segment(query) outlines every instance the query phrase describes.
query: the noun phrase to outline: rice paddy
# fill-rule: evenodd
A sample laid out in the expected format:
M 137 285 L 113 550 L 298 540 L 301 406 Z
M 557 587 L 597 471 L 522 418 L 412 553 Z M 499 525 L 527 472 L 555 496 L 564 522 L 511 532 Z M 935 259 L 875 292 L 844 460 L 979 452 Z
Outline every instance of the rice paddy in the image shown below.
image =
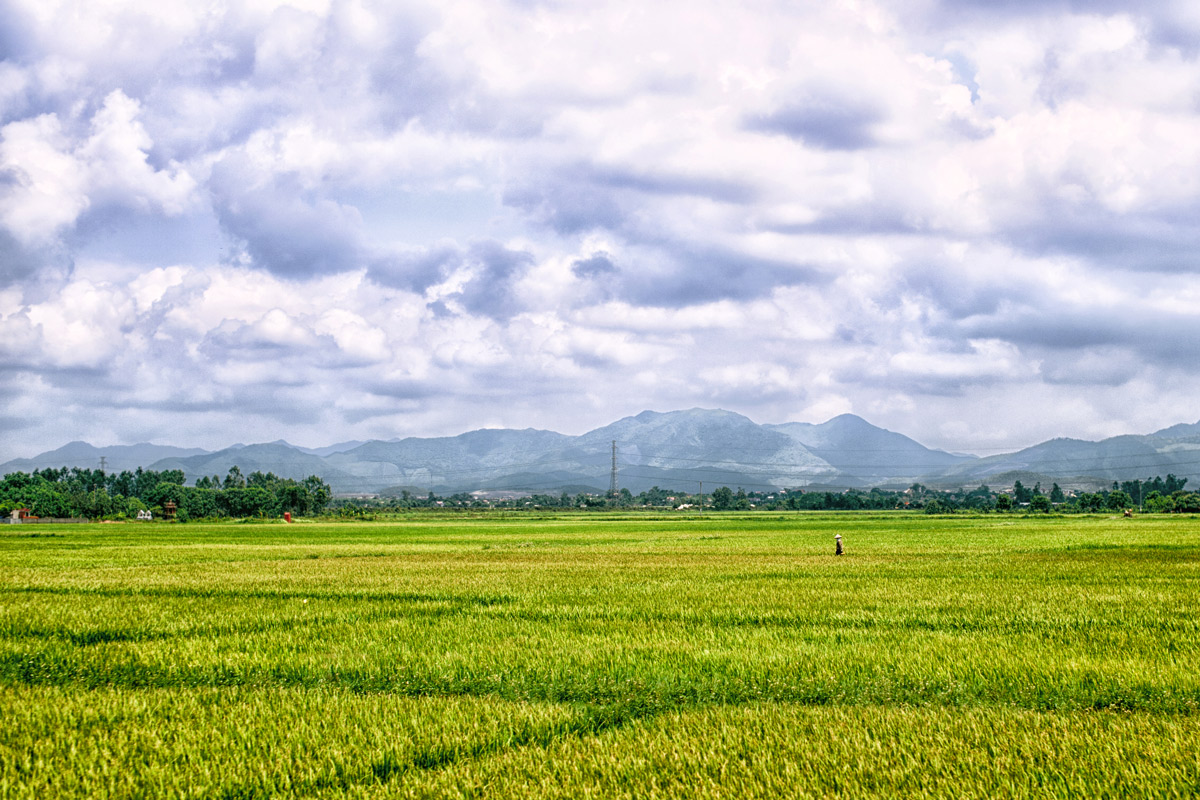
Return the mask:
M 0 797 L 459 797 L 1196 796 L 1200 789 L 1200 520 L 1188 517 L 934 517 L 904 514 L 761 514 L 696 516 L 606 515 L 429 517 L 377 523 L 2 526 L 0 535 Z M 843 535 L 848 554 L 834 557 L 834 533 Z

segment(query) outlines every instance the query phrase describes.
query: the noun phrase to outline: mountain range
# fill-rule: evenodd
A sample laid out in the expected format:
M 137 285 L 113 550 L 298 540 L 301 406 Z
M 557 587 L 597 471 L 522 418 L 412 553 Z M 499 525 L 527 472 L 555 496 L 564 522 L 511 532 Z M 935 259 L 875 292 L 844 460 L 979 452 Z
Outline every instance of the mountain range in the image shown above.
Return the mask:
M 77 441 L 34 457 L 0 464 L 0 473 L 67 466 L 98 468 L 103 457 L 107 471 L 182 469 L 189 483 L 204 475 L 223 477 L 235 465 L 246 475 L 256 470 L 298 479 L 317 474 L 339 493 L 436 492 L 495 490 L 535 492 L 582 491 L 602 492 L 609 488 L 615 443 L 618 485 L 635 493 L 654 487 L 695 491 L 700 484 L 746 488 L 907 486 L 913 482 L 945 487 L 991 483 L 994 488 L 1010 485 L 1014 479 L 1055 481 L 1085 488 L 1170 473 L 1200 481 L 1200 423 L 1176 425 L 1148 435 L 1124 435 L 1095 442 L 1059 437 L 1013 453 L 981 457 L 930 449 L 904 435 L 883 429 L 849 413 L 822 423 L 759 424 L 739 414 L 722 410 L 693 409 L 663 413 L 647 411 L 575 437 L 544 430 L 481 429 L 456 436 L 346 442 L 319 448 L 302 448 L 283 441 L 233 446 L 217 451 L 146 444 L 100 447 Z

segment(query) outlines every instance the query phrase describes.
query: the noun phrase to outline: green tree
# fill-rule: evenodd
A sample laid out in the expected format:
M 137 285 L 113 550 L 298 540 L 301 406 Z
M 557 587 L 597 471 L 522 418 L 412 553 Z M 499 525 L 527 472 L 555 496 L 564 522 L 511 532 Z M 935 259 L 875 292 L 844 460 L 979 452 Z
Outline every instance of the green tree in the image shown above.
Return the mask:
M 942 501 L 937 498 L 932 498 L 924 504 L 924 514 L 939 514 L 950 513 L 954 510 L 948 506 Z
M 1031 510 L 1035 512 L 1044 513 L 1048 512 L 1052 505 L 1049 497 L 1043 494 L 1035 494 L 1030 501 Z
M 122 495 L 128 497 L 135 495 L 136 489 L 135 475 L 128 470 L 124 470 L 118 474 L 113 474 L 108 476 L 107 485 L 108 490 L 111 495 Z
M 168 502 L 174 503 L 178 509 L 184 506 L 184 497 L 187 491 L 183 486 L 165 481 L 160 481 L 145 499 L 148 504 L 161 510 L 165 507 Z
M 1200 494 L 1193 492 L 1185 492 L 1181 490 L 1177 490 L 1171 494 L 1172 510 L 1179 513 L 1200 513 Z
M 218 500 L 218 492 L 212 489 L 204 488 L 196 488 L 185 491 L 179 511 L 179 517 L 183 520 L 192 520 L 218 516 L 221 510 Z
M 135 496 L 124 499 L 124 503 L 122 507 L 118 509 L 119 513 L 123 513 L 130 518 L 136 518 L 139 512 L 148 510 L 146 503 L 139 498 Z
M 1105 501 L 1105 505 L 1112 510 L 1119 510 L 1128 508 L 1133 505 L 1132 499 L 1126 492 L 1119 490 L 1110 492 Z
M 270 472 L 264 473 L 256 470 L 246 477 L 246 485 L 252 487 L 256 486 L 270 490 L 271 487 L 280 482 L 280 479 L 275 474 Z
M 223 484 L 223 488 L 227 490 L 232 489 L 240 489 L 246 487 L 246 481 L 241 472 L 239 467 L 234 464 L 229 470 Z
M 28 506 L 32 514 L 39 517 L 65 518 L 70 516 L 71 512 L 69 499 L 57 482 L 43 481 L 33 487 L 32 492 L 26 495 Z
M 165 470 L 158 474 L 160 481 L 176 484 L 182 486 L 185 482 L 185 473 L 181 470 Z
M 979 487 L 966 494 L 963 500 L 963 504 L 966 508 L 981 511 L 991 511 L 996 505 L 996 501 L 992 493 L 987 485 L 984 484 Z
M 274 496 L 260 487 L 251 487 L 247 488 L 232 488 L 224 490 L 220 495 L 220 502 L 230 516 L 241 517 L 264 515 L 270 512 L 275 500 Z
M 1012 498 L 1006 494 L 999 494 L 996 498 L 996 509 L 1000 512 L 1006 512 L 1011 510 L 1012 506 Z
M 278 486 L 275 493 L 276 503 L 281 512 L 290 512 L 297 515 L 303 515 L 308 513 L 311 507 L 311 498 L 307 489 L 303 486 L 290 481 L 289 483 Z
M 711 492 L 713 510 L 727 510 L 733 508 L 734 496 L 732 491 L 728 486 L 723 486 Z
M 332 488 L 317 475 L 309 475 L 302 483 L 309 493 L 310 501 L 310 513 L 318 514 L 323 511 L 332 498 Z M 565 491 L 562 497 L 566 497 Z
M 74 514 L 93 520 L 97 520 L 113 514 L 117 509 L 117 504 L 104 488 L 97 488 L 87 492 L 83 493 L 73 498 Z
M 1050 493 L 1049 498 L 1052 503 L 1061 503 L 1065 501 L 1065 495 L 1063 491 L 1057 483 L 1053 483 Z
M 1145 497 L 1143 503 L 1145 510 L 1152 513 L 1164 513 L 1172 510 L 1173 504 L 1168 496 L 1163 496 L 1158 490 L 1151 490 Z

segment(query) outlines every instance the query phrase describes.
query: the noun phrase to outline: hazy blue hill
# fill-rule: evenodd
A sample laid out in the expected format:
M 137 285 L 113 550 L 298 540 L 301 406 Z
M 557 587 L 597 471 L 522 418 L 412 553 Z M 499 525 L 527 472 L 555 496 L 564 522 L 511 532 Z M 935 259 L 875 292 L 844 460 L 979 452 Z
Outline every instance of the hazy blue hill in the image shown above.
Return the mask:
M 1154 432 L 1147 437 L 1156 440 L 1164 440 L 1168 442 L 1182 441 L 1195 442 L 1200 442 L 1200 422 L 1195 423 L 1182 423 Z
M 106 459 L 106 472 L 116 472 L 144 467 L 154 462 L 165 458 L 201 455 L 208 451 L 197 448 L 185 448 L 144 443 L 132 445 L 120 445 L 97 447 L 83 441 L 75 441 L 58 448 L 30 458 L 12 460 L 0 465 L 0 474 L 15 472 L 31 472 L 36 469 L 71 467 L 99 469 L 101 456 Z
M 552 493 L 565 484 L 608 487 L 611 474 L 613 440 L 617 441 L 618 485 L 636 493 L 656 485 L 662 488 L 696 491 L 703 480 L 711 489 L 723 484 L 751 489 L 805 484 L 815 476 L 833 476 L 834 469 L 786 436 L 767 429 L 738 414 L 719 410 L 696 409 L 662 413 L 647 411 L 575 437 L 541 431 L 484 430 L 446 439 L 412 439 L 393 444 L 376 441 L 330 459 L 364 476 L 363 463 L 371 463 L 373 480 L 389 479 L 392 486 L 430 486 L 428 469 L 433 468 L 433 488 L 492 488 Z
M 1144 436 L 1117 436 L 1097 442 L 1058 438 L 1012 453 L 979 458 L 930 449 L 906 436 L 874 426 L 858 416 L 845 414 L 821 423 L 758 424 L 741 414 L 717 409 L 695 409 L 665 412 L 645 411 L 575 437 L 539 429 L 480 429 L 455 436 L 347 442 L 322 448 L 300 448 L 285 442 L 231 446 L 217 452 L 147 444 L 99 448 L 77 441 L 32 458 L 14 460 L 0 466 L 2 473 L 63 466 L 98 467 L 102 455 L 110 472 L 141 466 L 155 470 L 182 469 L 190 482 L 203 475 L 224 477 L 233 465 L 246 474 L 256 470 L 298 479 L 317 474 L 339 492 L 375 492 L 392 486 L 439 493 L 494 489 L 556 493 L 564 486 L 609 486 L 613 441 L 617 443 L 618 485 L 635 493 L 651 487 L 694 492 L 703 481 L 706 491 L 721 485 L 751 489 L 811 486 L 835 487 L 907 484 L 913 481 L 945 486 L 1004 481 L 1016 474 L 1081 485 L 1173 474 L 1200 483 L 1200 423 L 1175 425 Z
M 317 448 L 295 447 L 303 452 L 321 457 L 325 457 L 333 454 L 347 451 L 367 443 L 360 440 L 353 440 L 351 441 L 343 442 Z
M 581 463 L 607 476 L 611 469 L 611 442 L 617 441 L 620 484 L 638 492 L 653 485 L 695 491 L 700 480 L 714 486 L 730 483 L 757 489 L 783 485 L 803 485 L 816 478 L 831 476 L 835 471 L 828 463 L 788 436 L 736 413 L 722 410 L 694 408 L 686 411 L 660 412 L 646 411 L 584 434 L 576 439 L 575 450 Z
M 956 455 L 928 448 L 906 436 L 875 426 L 853 414 L 843 414 L 819 424 L 803 423 L 788 423 L 764 426 L 789 436 L 836 469 L 841 480 L 860 485 L 913 480 L 974 459 L 969 456 Z
M 645 411 L 635 416 L 627 417 L 577 437 L 577 446 L 605 449 L 616 439 L 619 450 L 637 453 L 646 458 L 678 458 L 680 453 L 690 455 L 711 453 L 718 449 L 726 457 L 733 457 L 738 448 L 747 451 L 775 450 L 788 444 L 785 438 L 776 435 L 742 415 L 730 411 L 694 408 L 686 411 L 662 412 Z
M 573 437 L 542 430 L 482 429 L 453 437 L 411 438 L 388 442 L 376 440 L 326 458 L 330 465 L 359 479 L 364 491 L 400 485 L 429 487 L 438 490 L 454 490 L 487 488 L 500 478 L 547 459 Z
M 1068 438 L 1056 438 L 1010 454 L 992 456 L 959 466 L 944 473 L 944 478 L 982 479 L 1003 473 L 1022 471 L 1054 478 L 1069 478 L 1088 477 L 1110 480 L 1127 480 L 1174 472 L 1181 475 L 1195 470 L 1196 464 L 1180 472 L 1181 462 L 1186 460 L 1154 446 L 1153 437 L 1124 435 L 1095 442 Z
M 277 443 L 253 444 L 182 458 L 177 457 L 160 460 L 149 466 L 153 470 L 183 469 L 188 483 L 193 483 L 198 477 L 215 475 L 223 479 L 233 466 L 237 466 L 244 476 L 256 471 L 271 472 L 280 477 L 301 480 L 311 475 L 321 477 L 337 490 L 351 492 L 353 483 L 351 476 L 345 474 L 320 457 L 303 452 L 288 444 Z

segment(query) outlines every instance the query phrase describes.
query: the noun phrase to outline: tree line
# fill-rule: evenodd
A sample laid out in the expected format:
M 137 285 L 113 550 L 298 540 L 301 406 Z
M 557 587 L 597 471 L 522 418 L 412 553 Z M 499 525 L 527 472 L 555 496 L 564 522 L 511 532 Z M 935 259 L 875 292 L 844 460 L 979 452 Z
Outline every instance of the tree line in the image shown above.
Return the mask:
M 890 491 L 881 489 L 833 491 L 787 490 L 776 492 L 734 492 L 723 486 L 712 494 L 712 506 L 716 509 L 748 508 L 822 510 L 858 510 L 915 509 L 930 513 L 1027 511 L 1031 512 L 1090 513 L 1136 509 L 1152 513 L 1200 512 L 1200 495 L 1183 490 L 1188 478 L 1165 477 L 1113 483 L 1111 489 L 1068 494 L 1055 482 L 1047 491 L 1038 483 L 1029 488 L 1017 479 L 1010 491 L 994 491 L 985 484 L 973 489 L 935 490 L 917 483 L 902 491 Z
M 131 519 L 146 511 L 160 517 L 171 503 L 180 521 L 228 517 L 280 517 L 287 511 L 298 517 L 331 511 L 347 517 L 374 510 L 391 511 L 420 508 L 588 509 L 635 508 L 710 508 L 714 510 L 865 510 L 916 509 L 929 513 L 1030 511 L 1035 512 L 1088 513 L 1134 509 L 1156 513 L 1200 513 L 1200 494 L 1184 490 L 1189 479 L 1172 475 L 1120 482 L 1098 492 L 1066 493 L 1055 483 L 1045 491 L 1039 482 L 1031 488 L 1016 480 L 1011 491 L 994 491 L 984 484 L 974 489 L 935 490 L 916 483 L 904 490 L 870 489 L 823 490 L 806 488 L 748 491 L 722 486 L 705 495 L 655 487 L 635 495 L 623 488 L 612 496 L 585 492 L 531 495 L 500 500 L 482 498 L 468 493 L 415 495 L 405 490 L 398 496 L 367 500 L 333 499 L 330 487 L 316 475 L 300 481 L 257 471 L 244 475 L 236 465 L 224 476 L 204 476 L 188 487 L 182 470 L 127 470 L 115 473 L 77 467 L 9 473 L 0 482 L 0 515 L 8 516 L 12 510 L 26 508 L 33 516 L 54 518 Z
M 722 486 L 704 495 L 655 486 L 634 496 L 626 487 L 611 496 L 594 493 L 537 493 L 504 499 L 489 499 L 464 492 L 442 496 L 430 492 L 426 495 L 403 491 L 397 496 L 366 499 L 338 499 L 332 508 L 343 516 L 357 516 L 377 511 L 390 512 L 427 508 L 462 509 L 573 509 L 596 510 L 628 508 L 703 508 L 717 510 L 919 510 L 930 514 L 962 512 L 1026 512 L 1093 513 L 1137 509 L 1155 513 L 1177 512 L 1200 513 L 1200 494 L 1183 490 L 1189 479 L 1170 476 L 1113 483 L 1112 487 L 1095 492 L 1067 493 L 1055 482 L 1046 490 L 1039 482 L 1030 488 L 1017 479 L 1011 489 L 994 490 L 987 486 L 938 490 L 916 483 L 901 491 L 878 488 L 837 490 L 802 488 L 749 491 Z
M 156 471 L 141 469 L 110 474 L 102 470 L 76 467 L 9 473 L 0 482 L 0 513 L 7 517 L 14 509 L 28 509 L 33 516 L 55 518 L 117 519 L 135 519 L 141 511 L 160 516 L 173 504 L 175 517 L 181 521 L 226 517 L 280 517 L 286 512 L 299 516 L 322 513 L 332 498 L 331 488 L 320 477 L 312 476 L 300 481 L 257 471 L 244 476 L 235 465 L 225 477 L 201 477 L 194 486 L 186 486 L 183 470 Z
M 1056 482 L 1046 491 L 1038 482 L 1031 488 L 1016 480 L 1011 491 L 994 491 L 985 484 L 973 489 L 937 490 L 915 483 L 905 490 L 892 491 L 875 488 L 869 490 L 817 491 L 798 489 L 769 492 L 734 492 L 727 487 L 716 489 L 712 495 L 712 507 L 719 510 L 751 508 L 809 510 L 863 510 L 914 509 L 933 514 L 962 511 L 987 512 L 1026 511 L 1036 513 L 1095 513 L 1134 509 L 1155 513 L 1200 513 L 1200 494 L 1183 490 L 1188 479 L 1169 475 L 1165 478 L 1159 477 L 1113 483 L 1111 489 L 1068 494 Z

